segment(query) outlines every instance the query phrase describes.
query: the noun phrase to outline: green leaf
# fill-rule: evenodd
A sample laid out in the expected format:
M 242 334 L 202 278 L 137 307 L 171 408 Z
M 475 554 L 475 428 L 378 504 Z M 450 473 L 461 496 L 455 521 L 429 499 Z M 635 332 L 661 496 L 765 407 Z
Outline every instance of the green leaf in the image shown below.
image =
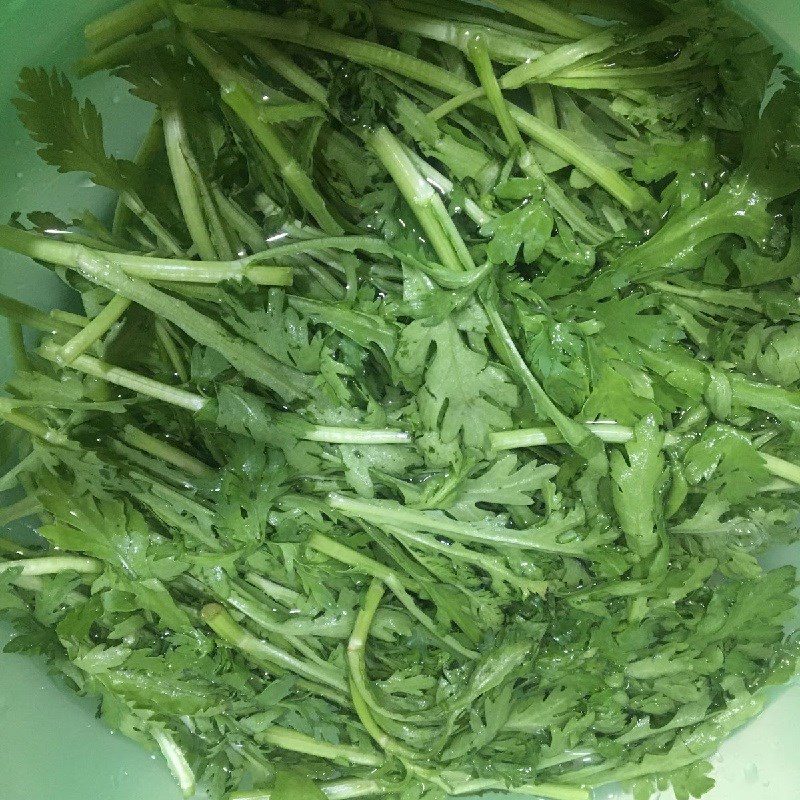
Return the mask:
M 625 447 L 626 457 L 618 449 L 612 453 L 610 459 L 611 475 L 613 483 L 612 492 L 614 507 L 630 548 L 644 558 L 656 549 L 658 541 L 658 516 L 656 512 L 657 494 L 661 485 L 664 468 L 664 458 L 662 452 L 664 437 L 653 417 L 646 417 L 634 428 L 634 437 Z
M 290 770 L 282 769 L 277 772 L 271 795 L 271 800 L 325 800 L 326 796 L 311 779 Z
M 39 154 L 47 163 L 57 167 L 60 172 L 80 171 L 88 173 L 95 183 L 119 191 L 129 190 L 136 187 L 136 167 L 131 162 L 108 155 L 105 148 L 102 119 L 95 105 L 88 99 L 82 104 L 75 96 L 70 82 L 66 75 L 55 70 L 24 68 L 20 74 L 19 87 L 24 96 L 13 100 L 22 121 L 35 141 L 40 144 Z

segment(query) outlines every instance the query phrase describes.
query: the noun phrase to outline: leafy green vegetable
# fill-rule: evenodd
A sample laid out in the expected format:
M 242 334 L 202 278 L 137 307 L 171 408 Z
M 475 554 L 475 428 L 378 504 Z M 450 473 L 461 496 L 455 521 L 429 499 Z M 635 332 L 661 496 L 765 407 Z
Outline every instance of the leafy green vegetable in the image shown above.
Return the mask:
M 758 33 L 714 2 L 497 2 L 493 7 L 454 0 L 321 0 L 213 3 L 133 1 L 90 24 L 81 73 L 111 68 L 154 112 L 154 121 L 134 161 L 109 155 L 99 112 L 58 71 L 24 69 L 16 106 L 44 160 L 61 171 L 81 171 L 119 197 L 113 222 L 32 211 L 0 227 L 0 245 L 50 266 L 78 295 L 83 313 L 45 312 L 0 296 L 0 312 L 11 320 L 17 370 L 0 401 L 0 453 L 13 464 L 0 479 L 2 526 L 24 519 L 39 532 L 30 544 L 0 538 L 0 611 L 17 629 L 6 651 L 44 654 L 77 691 L 98 696 L 104 721 L 163 756 L 187 797 L 199 786 L 215 800 L 308 800 L 383 797 L 422 800 L 500 792 L 562 800 L 587 800 L 593 788 L 620 780 L 641 800 L 671 787 L 677 798 L 699 797 L 713 785 L 709 760 L 723 739 L 762 710 L 769 687 L 797 674 L 796 634 L 783 629 L 794 606 L 795 571 L 761 566 L 764 550 L 799 539 L 800 316 L 797 303 L 800 189 L 800 89 Z M 28 353 L 22 325 L 44 336 Z

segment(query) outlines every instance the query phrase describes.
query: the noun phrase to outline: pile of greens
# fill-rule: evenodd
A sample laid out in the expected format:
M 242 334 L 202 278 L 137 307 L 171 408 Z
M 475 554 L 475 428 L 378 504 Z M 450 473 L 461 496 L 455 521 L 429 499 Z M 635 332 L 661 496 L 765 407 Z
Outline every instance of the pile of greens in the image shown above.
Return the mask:
M 757 33 L 716 3 L 699 0 L 493 0 L 491 7 L 458 0 L 219 0 L 192 4 L 135 0 L 91 24 L 81 74 L 110 69 L 156 112 L 134 161 L 108 154 L 99 113 L 60 72 L 26 68 L 15 104 L 43 159 L 63 172 L 80 171 L 119 196 L 113 220 L 29 212 L 0 227 L 0 245 L 51 267 L 81 297 L 82 313 L 42 311 L 2 297 L 18 369 L 0 401 L 3 453 L 16 464 L 0 478 L 2 525 L 29 518 L 40 535 L 26 544 L 0 538 L 0 608 L 18 630 L 6 651 L 44 654 L 77 691 L 100 696 L 100 712 L 110 725 L 163 754 L 187 797 L 199 782 L 215 798 L 302 800 L 372 796 L 424 800 L 496 790 L 557 800 L 588 799 L 594 786 L 623 781 L 639 799 L 672 785 L 678 798 L 699 797 L 713 785 L 708 760 L 725 737 L 761 710 L 767 688 L 795 675 L 796 640 L 783 631 L 797 579 L 790 567 L 765 572 L 757 558 L 767 546 L 797 540 L 800 460 L 800 84 Z M 41 342 L 26 351 L 22 327 L 42 331 Z

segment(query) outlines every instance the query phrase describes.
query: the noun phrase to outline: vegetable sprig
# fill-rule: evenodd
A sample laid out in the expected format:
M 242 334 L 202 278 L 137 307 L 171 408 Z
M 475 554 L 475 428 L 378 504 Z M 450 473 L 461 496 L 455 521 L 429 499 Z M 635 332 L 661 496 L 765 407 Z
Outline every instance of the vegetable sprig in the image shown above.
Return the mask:
M 562 800 L 586 800 L 594 787 L 622 780 L 641 799 L 671 785 L 678 798 L 700 797 L 712 784 L 709 759 L 723 739 L 762 709 L 767 686 L 787 681 L 796 670 L 796 639 L 782 629 L 796 584 L 794 569 L 763 570 L 757 558 L 768 546 L 797 540 L 800 402 L 800 110 L 797 81 L 755 31 L 713 2 L 495 2 L 492 7 L 453 0 L 326 0 L 181 3 L 135 0 L 88 25 L 89 51 L 78 72 L 112 70 L 155 109 L 152 123 L 133 161 L 109 155 L 99 112 L 60 72 L 26 68 L 15 103 L 44 160 L 61 171 L 81 171 L 119 196 L 112 221 L 31 211 L 0 226 L 0 244 L 54 269 L 78 293 L 83 313 L 46 312 L 1 296 L 18 370 L 0 401 L 4 453 L 15 459 L 0 481 L 2 526 L 31 518 L 40 536 L 29 546 L 0 538 L 0 607 L 18 629 L 7 651 L 44 653 L 78 691 L 98 695 L 107 723 L 162 754 L 187 797 L 200 782 L 213 797 L 240 800 L 380 797 L 425 800 L 498 791 Z M 22 326 L 43 334 L 35 348 L 26 349 Z

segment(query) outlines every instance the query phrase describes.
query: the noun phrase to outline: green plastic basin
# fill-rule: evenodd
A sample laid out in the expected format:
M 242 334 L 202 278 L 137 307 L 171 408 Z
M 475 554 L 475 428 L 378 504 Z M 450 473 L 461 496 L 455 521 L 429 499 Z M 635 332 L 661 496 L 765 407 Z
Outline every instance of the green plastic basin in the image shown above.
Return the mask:
M 49 676 L 44 665 L 26 657 L 0 654 L 0 800 L 178 800 L 180 795 L 160 757 L 108 730 L 95 716 L 97 700 L 77 698 Z M 49 210 L 67 216 L 88 207 L 99 213 L 108 212 L 110 200 L 80 177 L 60 175 L 39 161 L 9 102 L 20 69 L 29 64 L 67 67 L 82 50 L 82 25 L 112 4 L 103 0 L 0 0 L 0 220 L 17 210 Z M 800 685 L 779 691 L 765 713 L 725 744 L 715 761 L 717 785 L 707 800 L 800 800 Z M 122 154 L 131 155 L 147 121 L 141 105 L 129 96 L 122 83 L 97 76 L 81 83 L 81 93 L 91 95 L 105 113 L 108 142 Z M 800 69 L 800 0 L 740 0 L 735 6 L 760 26 L 784 53 L 787 61 Z M 48 309 L 66 300 L 64 288 L 51 273 L 29 262 L 3 253 L 0 269 L 0 291 Z M 0 323 L 0 377 L 6 377 L 10 368 L 6 328 Z M 800 547 L 770 554 L 769 560 L 775 564 L 791 561 L 800 566 Z M 622 800 L 626 796 L 612 790 L 602 800 Z M 9 629 L 0 625 L 0 648 L 8 638 Z

